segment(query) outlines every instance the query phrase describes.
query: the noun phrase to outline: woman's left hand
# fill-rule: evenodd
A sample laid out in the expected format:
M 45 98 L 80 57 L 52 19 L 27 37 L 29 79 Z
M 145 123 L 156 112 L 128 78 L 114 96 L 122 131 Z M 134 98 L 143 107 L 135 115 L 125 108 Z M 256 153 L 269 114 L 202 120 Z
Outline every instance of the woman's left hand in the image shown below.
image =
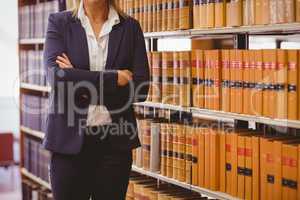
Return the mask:
M 59 66 L 61 68 L 73 68 L 73 67 L 69 59 L 65 53 L 63 53 L 62 56 L 57 56 L 56 62 Z

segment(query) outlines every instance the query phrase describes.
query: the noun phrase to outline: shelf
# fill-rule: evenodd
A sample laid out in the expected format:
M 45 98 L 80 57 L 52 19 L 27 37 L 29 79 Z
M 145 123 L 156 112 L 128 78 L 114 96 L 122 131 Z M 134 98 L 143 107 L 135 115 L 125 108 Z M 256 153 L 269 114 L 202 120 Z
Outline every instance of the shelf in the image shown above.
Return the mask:
M 45 38 L 23 38 L 25 39 L 20 39 L 19 42 L 21 44 L 43 44 L 45 42 Z
M 50 184 L 38 177 L 29 172 L 28 171 L 27 169 L 23 168 L 21 168 L 21 174 L 32 180 L 37 183 L 41 185 L 50 190 L 51 190 L 51 188 Z
M 163 176 L 160 174 L 153 172 L 151 172 L 135 166 L 132 166 L 132 171 L 157 179 L 162 181 L 176 185 L 180 187 L 188 189 L 199 193 L 207 196 L 208 197 L 223 200 L 236 200 L 239 198 L 236 198 L 224 193 L 215 191 L 212 191 L 208 189 L 202 188 L 185 183 L 179 181 L 172 178 L 170 178 Z
M 140 106 L 144 106 L 156 108 L 161 109 L 168 109 L 172 110 L 181 111 L 191 112 L 193 117 L 197 118 L 201 118 L 203 119 L 220 121 L 225 122 L 234 122 L 235 120 L 246 121 L 253 123 L 258 123 L 271 125 L 285 127 L 296 128 L 300 128 L 300 120 L 273 119 L 266 117 L 262 117 L 258 116 L 241 114 L 227 112 L 212 110 L 195 108 L 193 107 L 189 107 L 183 108 L 179 106 L 163 104 L 161 103 L 143 102 L 139 102 L 141 103 L 135 103 L 135 105 Z
M 166 109 L 178 111 L 190 111 L 189 107 L 184 107 L 175 105 L 159 103 L 151 102 L 138 102 L 140 103 L 135 103 L 133 104 L 139 106 L 154 107 L 152 108 Z
M 286 23 L 284 24 L 280 24 L 258 25 L 249 26 L 233 27 L 211 28 L 196 29 L 182 30 L 174 31 L 154 32 L 144 33 L 144 37 L 147 38 L 154 38 L 175 37 L 194 37 L 204 35 L 209 35 L 228 34 L 247 33 L 252 34 L 256 34 L 287 33 L 295 33 L 299 32 L 300 34 L 300 23 Z
M 20 83 L 20 88 L 25 89 L 37 91 L 44 92 L 49 92 L 51 91 L 51 87 L 47 86 L 43 86 L 27 83 Z
M 39 131 L 33 130 L 29 128 L 24 126 L 20 126 L 20 130 L 26 133 L 27 134 L 28 134 L 41 139 L 44 139 L 45 133 Z

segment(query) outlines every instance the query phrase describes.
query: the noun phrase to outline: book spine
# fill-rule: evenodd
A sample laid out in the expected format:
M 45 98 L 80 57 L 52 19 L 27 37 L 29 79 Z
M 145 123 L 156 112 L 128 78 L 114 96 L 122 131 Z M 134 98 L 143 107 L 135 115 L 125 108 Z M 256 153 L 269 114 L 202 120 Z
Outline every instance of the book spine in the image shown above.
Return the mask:
M 161 31 L 167 31 L 167 26 L 168 16 L 167 11 L 168 13 L 168 0 L 162 0 L 162 14 L 161 16 L 162 20 Z
M 200 9 L 200 0 L 193 0 L 193 28 L 199 29 L 200 27 L 200 11 L 199 13 Z
M 206 128 L 204 134 L 204 152 L 204 185 L 205 188 L 210 188 L 210 172 L 211 168 L 210 163 L 211 156 L 210 145 L 210 129 L 208 128 Z
M 179 29 L 187 29 L 191 28 L 192 23 L 191 25 L 192 8 L 192 4 L 191 0 L 179 0 Z
M 185 149 L 185 161 L 186 159 L 185 168 L 185 182 L 189 184 L 193 183 L 192 182 L 192 154 L 193 156 L 192 147 L 192 139 L 193 135 L 192 128 L 191 126 L 186 126 L 186 132 Z
M 287 101 L 288 109 L 288 119 L 293 120 L 297 120 L 298 118 L 298 108 L 299 110 L 298 101 L 298 90 L 299 92 L 298 85 L 298 69 L 298 54 L 297 50 L 290 50 L 286 53 L 288 53 L 288 103 Z
M 178 132 L 178 173 L 178 180 L 182 182 L 185 182 L 186 178 L 186 164 L 185 159 L 186 147 L 185 142 L 186 144 L 186 126 L 181 126 L 179 131 Z
M 199 146 L 198 131 L 198 127 L 191 127 L 192 131 L 192 185 L 198 185 L 198 153 Z
M 173 78 L 174 87 L 173 88 L 173 104 L 176 105 L 180 105 L 180 95 L 181 86 L 180 81 L 181 83 L 180 75 L 181 71 L 180 69 L 179 56 L 179 52 L 173 52 L 173 65 L 174 69 L 173 74 L 174 77 Z
M 167 30 L 169 31 L 174 30 L 174 25 L 173 27 L 174 23 L 173 21 L 174 19 L 174 14 L 173 16 L 174 11 L 173 13 L 174 9 L 174 0 L 168 0 L 167 3 Z
M 245 199 L 249 200 L 252 199 L 252 185 L 253 167 L 253 162 L 252 158 L 253 154 L 252 145 L 252 138 L 251 136 L 247 136 L 245 139 L 245 148 L 244 152 L 245 160 L 245 166 L 244 170 L 245 180 Z
M 219 150 L 220 160 L 220 179 L 220 186 L 219 191 L 225 193 L 226 191 L 226 158 L 226 132 L 225 130 L 221 130 L 220 133 L 220 146 Z
M 225 21 L 226 23 L 226 1 L 224 0 L 215 0 L 215 6 L 214 10 L 215 16 L 215 25 L 213 26 L 218 27 L 224 27 L 226 26 Z
M 237 197 L 241 199 L 245 199 L 245 137 L 241 135 L 238 135 L 237 156 L 238 161 L 237 170 Z
M 199 0 L 200 9 L 199 10 L 200 18 L 199 23 L 200 21 L 200 28 L 206 28 L 207 26 L 207 5 L 208 1 L 207 3 L 208 0 Z
M 164 176 L 166 176 L 167 172 L 166 162 L 167 158 L 167 127 L 165 123 L 162 123 L 160 126 L 161 130 L 160 131 L 161 150 L 161 154 L 160 173 Z
M 222 102 L 222 110 L 226 112 L 230 112 L 230 63 L 229 50 L 222 50 L 222 98 L 221 96 Z
M 152 52 L 152 78 L 153 76 L 152 85 L 152 101 L 155 102 L 161 102 L 161 97 L 162 99 L 161 92 L 161 69 L 162 71 L 161 62 L 161 52 Z
M 180 7 L 180 1 L 178 0 L 174 0 L 173 3 L 173 11 L 174 9 L 173 15 L 174 19 L 173 21 L 174 25 L 173 23 L 174 30 L 177 30 L 181 27 L 179 26 L 180 20 L 180 13 L 179 15 L 180 11 L 179 13 Z
M 166 139 L 166 152 L 167 150 L 166 157 L 166 161 L 167 171 L 166 176 L 172 178 L 173 176 L 173 133 L 174 131 L 173 124 L 166 124 L 166 129 L 167 127 L 166 134 L 167 134 Z
M 183 52 L 179 52 L 179 58 L 180 76 L 180 91 L 179 93 L 180 105 L 185 107 L 190 106 L 191 100 L 191 87 L 190 80 L 191 76 L 190 65 L 191 67 L 190 60 L 190 53 L 189 51 L 185 51 Z
M 217 129 L 211 129 L 210 132 L 210 174 L 210 189 L 215 191 L 219 190 L 220 186 L 220 134 L 219 134 Z
M 207 27 L 209 28 L 213 28 L 215 24 L 215 0 L 208 0 L 207 3 L 207 13 L 206 11 L 207 15 Z
M 276 81 L 277 79 L 276 88 L 277 99 L 276 106 L 275 105 L 276 109 L 277 112 L 276 117 L 280 119 L 286 119 L 287 117 L 287 91 L 288 93 L 287 86 L 287 73 L 288 69 L 287 64 L 287 57 L 286 50 L 277 50 L 277 64 Z
M 198 130 L 198 139 L 199 143 L 198 148 L 199 146 L 198 157 L 198 184 L 200 187 L 204 187 L 205 183 L 204 184 L 205 170 L 205 129 L 201 127 L 199 127 Z

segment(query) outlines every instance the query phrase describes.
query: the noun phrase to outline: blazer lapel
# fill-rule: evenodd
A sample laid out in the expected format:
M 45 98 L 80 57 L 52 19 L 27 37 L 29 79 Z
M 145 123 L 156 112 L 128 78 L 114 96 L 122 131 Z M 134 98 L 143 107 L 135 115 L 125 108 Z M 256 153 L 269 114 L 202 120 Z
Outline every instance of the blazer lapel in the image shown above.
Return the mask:
M 118 54 L 119 46 L 121 42 L 123 34 L 124 28 L 122 25 L 122 22 L 118 23 L 120 24 L 115 25 L 109 35 L 108 52 L 107 56 L 107 60 L 105 68 L 106 70 L 108 69 L 112 69 L 116 66 L 113 66 L 114 64 L 115 59 L 117 54 Z
M 87 38 L 86 33 L 84 29 L 81 24 L 80 20 L 76 18 L 71 24 L 71 28 L 72 34 L 74 37 L 72 41 L 74 42 L 74 46 L 76 53 L 79 64 L 80 63 L 79 68 L 80 66 L 80 69 L 90 70 L 89 55 Z

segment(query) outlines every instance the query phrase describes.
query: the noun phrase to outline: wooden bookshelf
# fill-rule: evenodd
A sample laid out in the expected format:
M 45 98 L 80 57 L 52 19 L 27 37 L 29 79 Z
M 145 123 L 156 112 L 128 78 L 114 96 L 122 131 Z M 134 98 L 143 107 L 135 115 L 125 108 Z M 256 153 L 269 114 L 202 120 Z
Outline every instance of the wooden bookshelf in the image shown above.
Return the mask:
M 214 110 L 202 109 L 192 107 L 186 108 L 188 107 L 183 107 L 166 104 L 159 103 L 145 102 L 141 102 L 139 103 L 135 103 L 136 106 L 140 106 L 151 107 L 157 109 L 164 109 L 178 111 L 183 111 L 191 113 L 193 117 L 211 120 L 226 122 L 233 122 L 236 120 L 247 121 L 251 123 L 258 123 L 276 126 L 286 127 L 293 128 L 300 128 L 300 121 L 298 120 L 275 119 L 265 117 L 250 115 L 240 114 Z
M 20 88 L 23 89 L 38 91 L 43 92 L 49 92 L 51 91 L 51 87 L 47 86 L 43 86 L 27 83 L 20 83 Z
M 213 198 L 223 200 L 238 200 L 238 198 L 236 198 L 224 193 L 210 190 L 203 188 L 195 186 L 182 182 L 179 181 L 172 178 L 169 178 L 160 174 L 156 172 L 152 172 L 135 166 L 132 166 L 132 171 L 143 174 L 150 177 L 154 178 L 161 181 L 165 182 L 193 191 L 197 192 L 201 194 L 210 198 Z
M 21 39 L 19 40 L 19 44 L 27 45 L 32 44 L 43 44 L 45 42 L 45 38 L 29 38 L 27 39 Z
M 21 168 L 21 170 L 20 170 L 22 175 L 30 179 L 36 183 L 43 186 L 48 189 L 51 190 L 51 188 L 50 184 L 46 182 L 40 178 L 36 176 L 31 173 L 26 169 L 25 168 Z
M 46 134 L 40 131 L 33 130 L 30 128 L 24 126 L 20 126 L 20 130 L 25 133 L 38 138 L 41 139 L 43 139 L 45 135 Z

